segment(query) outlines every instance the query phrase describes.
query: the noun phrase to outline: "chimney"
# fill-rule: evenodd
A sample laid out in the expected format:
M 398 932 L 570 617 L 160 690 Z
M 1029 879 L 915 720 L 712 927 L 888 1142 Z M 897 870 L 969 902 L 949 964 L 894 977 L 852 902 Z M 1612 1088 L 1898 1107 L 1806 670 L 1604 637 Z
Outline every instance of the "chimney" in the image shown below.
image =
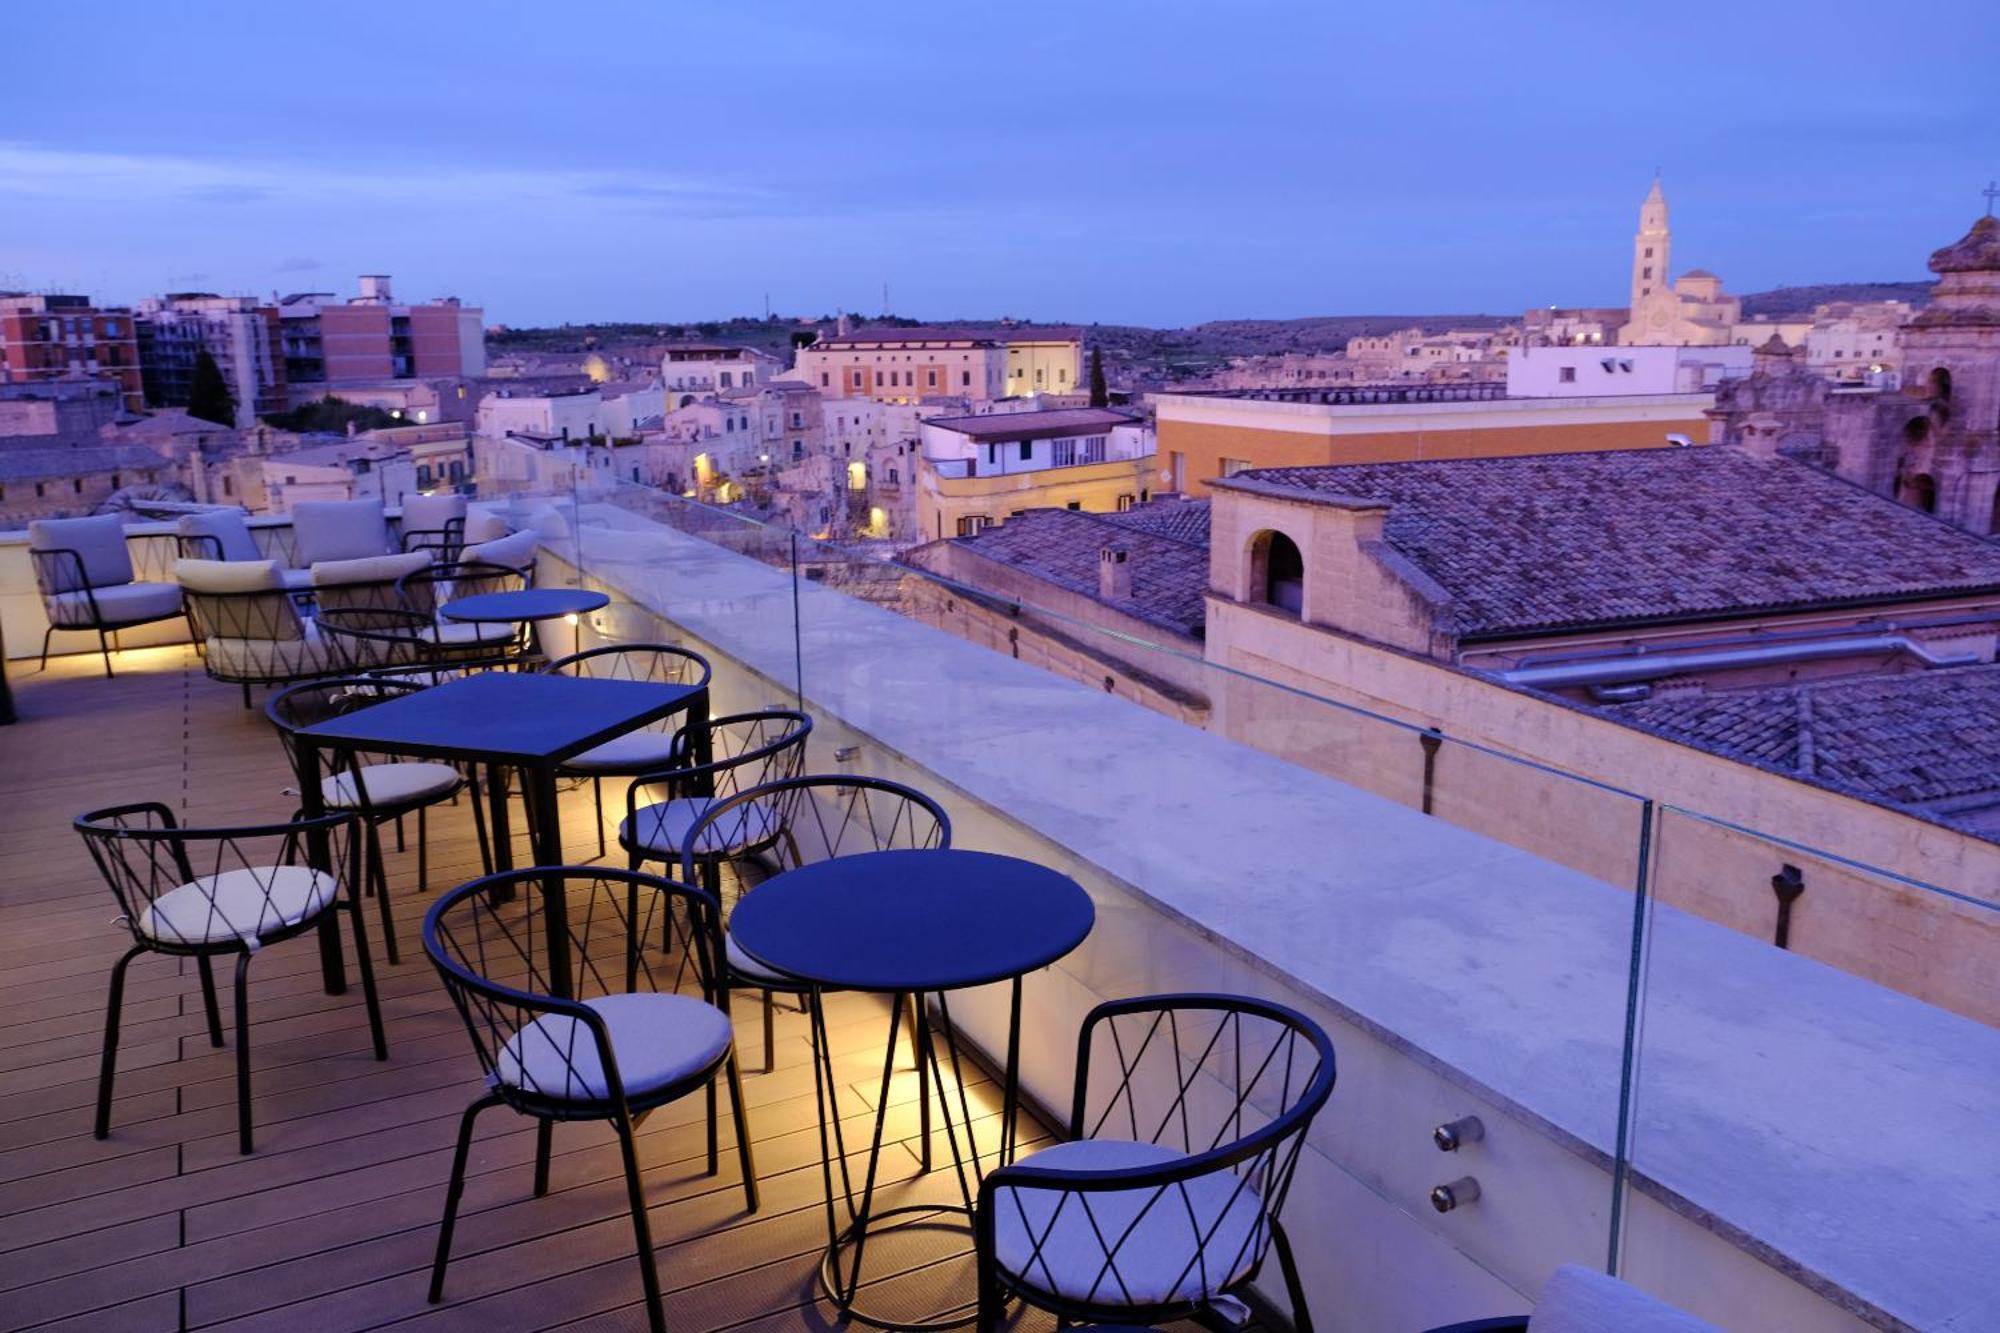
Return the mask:
M 1129 549 L 1123 542 L 1100 548 L 1099 593 L 1100 600 L 1111 602 L 1131 600 L 1132 592 L 1132 575 Z

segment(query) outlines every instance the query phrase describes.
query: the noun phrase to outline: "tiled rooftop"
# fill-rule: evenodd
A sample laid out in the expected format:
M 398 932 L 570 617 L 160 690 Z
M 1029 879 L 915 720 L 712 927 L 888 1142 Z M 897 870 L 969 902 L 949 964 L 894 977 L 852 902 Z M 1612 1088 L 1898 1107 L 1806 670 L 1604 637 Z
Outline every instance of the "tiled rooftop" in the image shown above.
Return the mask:
M 1668 696 L 1603 709 L 1607 715 L 1682 742 L 1878 801 L 1917 807 L 2000 791 L 2000 667 L 1983 666 L 1788 684 L 1759 689 Z
M 1108 544 L 1124 544 L 1130 551 L 1133 596 L 1110 604 L 1127 613 L 1184 635 L 1199 635 L 1205 621 L 1204 595 L 1208 586 L 1207 503 L 1191 501 L 1158 502 L 1120 514 L 1097 514 L 1055 509 L 1034 509 L 971 537 L 950 539 L 957 545 L 993 561 L 1034 575 L 1073 592 L 1098 599 L 1100 553 Z
M 1451 618 L 1461 637 L 1721 617 L 1813 606 L 1885 602 L 2000 588 L 2000 547 L 1811 466 L 1709 447 L 1253 470 L 1212 484 L 1282 488 L 1337 503 L 1387 505 L 1385 538 L 1452 595 Z

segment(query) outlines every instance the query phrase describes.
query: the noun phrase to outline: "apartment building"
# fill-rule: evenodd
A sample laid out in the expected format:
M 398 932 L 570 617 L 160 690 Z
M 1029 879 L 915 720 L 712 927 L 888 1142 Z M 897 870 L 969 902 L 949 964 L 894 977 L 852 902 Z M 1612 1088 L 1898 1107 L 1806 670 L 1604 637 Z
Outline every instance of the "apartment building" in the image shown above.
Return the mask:
M 448 296 L 417 305 L 396 303 L 387 275 L 363 275 L 358 296 L 343 301 L 328 292 L 290 294 L 278 300 L 285 377 L 295 396 L 313 397 L 322 388 L 424 378 L 473 378 L 485 374 L 483 311 Z
M 279 308 L 249 298 L 196 293 L 173 293 L 139 303 L 134 318 L 146 402 L 152 406 L 184 406 L 188 401 L 198 355 L 205 350 L 216 361 L 235 405 L 235 426 L 250 427 L 259 417 L 283 412 L 289 407 Z
M 1108 513 L 1142 503 L 1150 496 L 1155 466 L 1151 424 L 1134 414 L 1101 407 L 979 414 L 925 419 L 921 426 L 921 452 L 917 463 L 917 529 L 925 540 L 969 534 L 1041 507 Z
M 29 384 L 60 380 L 104 378 L 117 382 L 126 410 L 141 411 L 145 400 L 132 311 L 124 308 L 99 308 L 86 296 L 0 292 L 0 384 Z
M 895 403 L 915 403 L 926 397 L 953 395 L 978 401 L 1038 393 L 1075 392 L 1081 381 L 1082 336 L 1076 329 L 1015 329 L 969 330 L 947 328 L 874 326 L 829 335 L 798 353 L 795 374 L 829 397 L 868 397 Z

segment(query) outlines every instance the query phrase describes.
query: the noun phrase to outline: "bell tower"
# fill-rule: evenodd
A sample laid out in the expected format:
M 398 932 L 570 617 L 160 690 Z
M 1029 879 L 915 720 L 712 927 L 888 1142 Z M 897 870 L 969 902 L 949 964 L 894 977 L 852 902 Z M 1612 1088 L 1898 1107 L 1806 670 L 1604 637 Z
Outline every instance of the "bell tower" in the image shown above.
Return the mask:
M 1631 322 L 1641 323 L 1641 310 L 1659 294 L 1670 290 L 1669 263 L 1670 234 L 1667 205 L 1658 175 L 1642 205 L 1639 229 L 1635 237 L 1631 287 Z

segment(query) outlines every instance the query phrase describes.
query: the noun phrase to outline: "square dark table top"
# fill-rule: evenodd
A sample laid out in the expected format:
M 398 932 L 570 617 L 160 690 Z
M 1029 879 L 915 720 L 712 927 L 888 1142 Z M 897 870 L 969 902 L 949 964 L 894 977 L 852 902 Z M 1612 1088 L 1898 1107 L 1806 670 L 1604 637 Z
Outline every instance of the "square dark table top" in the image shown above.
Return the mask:
M 304 728 L 300 734 L 326 746 L 349 746 L 410 756 L 526 765 L 559 761 L 685 708 L 698 687 L 622 680 L 530 673 L 485 672 L 417 691 Z

